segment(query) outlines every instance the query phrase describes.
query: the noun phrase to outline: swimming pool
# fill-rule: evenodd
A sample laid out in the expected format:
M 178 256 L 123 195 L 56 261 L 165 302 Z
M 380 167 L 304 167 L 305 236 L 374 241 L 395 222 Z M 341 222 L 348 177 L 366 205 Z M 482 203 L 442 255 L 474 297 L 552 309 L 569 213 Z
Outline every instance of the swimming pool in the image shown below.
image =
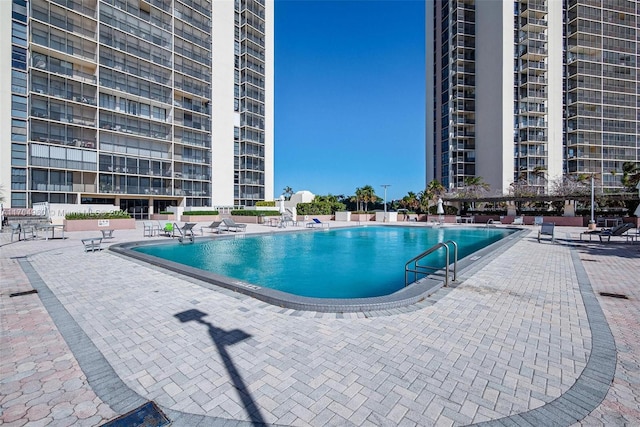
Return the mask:
M 501 228 L 442 228 L 387 226 L 367 226 L 361 227 L 334 229 L 322 232 L 303 232 L 248 236 L 244 238 L 210 239 L 185 245 L 169 244 L 143 245 L 132 249 L 137 252 L 163 260 L 184 265 L 234 279 L 236 283 L 248 287 L 263 287 L 303 297 L 340 299 L 369 298 L 390 295 L 404 288 L 404 266 L 407 261 L 439 242 L 453 240 L 458 243 L 460 259 L 508 236 L 517 230 Z M 445 251 L 441 250 L 428 259 L 428 263 L 436 268 L 444 266 Z

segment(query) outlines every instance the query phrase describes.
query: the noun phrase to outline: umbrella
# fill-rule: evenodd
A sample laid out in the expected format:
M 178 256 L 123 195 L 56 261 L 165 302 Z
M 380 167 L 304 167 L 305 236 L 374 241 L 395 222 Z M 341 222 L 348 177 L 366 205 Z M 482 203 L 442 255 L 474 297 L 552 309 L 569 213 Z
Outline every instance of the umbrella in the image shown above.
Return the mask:
M 285 199 L 283 195 L 281 195 L 279 199 L 279 211 L 282 215 L 283 214 L 286 212 L 284 203 Z
M 440 197 L 437 202 L 437 214 L 439 215 L 443 215 L 445 212 L 443 206 L 443 201 Z

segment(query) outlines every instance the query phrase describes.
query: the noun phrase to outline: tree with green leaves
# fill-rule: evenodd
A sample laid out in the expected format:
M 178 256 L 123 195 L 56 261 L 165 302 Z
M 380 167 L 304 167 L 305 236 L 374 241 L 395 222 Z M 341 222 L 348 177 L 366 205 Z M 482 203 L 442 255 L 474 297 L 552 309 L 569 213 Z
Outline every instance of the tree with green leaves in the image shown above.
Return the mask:
M 368 203 L 375 203 L 379 197 L 375 193 L 374 188 L 370 185 L 365 185 L 365 186 L 357 189 L 356 192 L 357 195 L 359 190 L 362 202 L 364 203 L 364 208 L 365 212 L 368 211 Z
M 438 180 L 434 179 L 427 186 L 427 190 L 432 197 L 438 199 L 436 198 L 440 197 L 445 194 L 447 190 L 446 189 Z
M 316 195 L 314 199 L 314 202 L 322 202 L 337 203 L 340 201 L 337 196 L 331 195 L 333 194 L 329 194 L 325 196 L 321 195 Z
M 401 207 L 410 211 L 417 211 L 419 207 L 419 201 L 417 195 L 413 192 L 409 191 L 407 195 L 402 198 L 398 203 Z
M 483 177 L 479 176 L 470 176 L 463 179 L 464 186 L 462 190 L 463 197 L 468 198 L 478 198 L 481 194 L 489 191 L 490 187 L 488 183 L 484 182 Z
M 286 186 L 283 190 L 283 195 L 284 195 L 286 200 L 290 200 L 291 197 L 294 193 L 293 189 L 289 186 Z
M 624 162 L 622 166 L 622 170 L 623 174 L 621 179 L 621 183 L 628 189 L 626 190 L 634 191 L 636 186 L 640 180 L 640 164 L 636 162 Z
M 362 189 L 360 188 L 356 188 L 355 195 L 354 195 L 350 197 L 350 201 L 356 203 L 356 210 L 358 211 L 362 210 L 361 207 L 361 203 L 363 199 Z

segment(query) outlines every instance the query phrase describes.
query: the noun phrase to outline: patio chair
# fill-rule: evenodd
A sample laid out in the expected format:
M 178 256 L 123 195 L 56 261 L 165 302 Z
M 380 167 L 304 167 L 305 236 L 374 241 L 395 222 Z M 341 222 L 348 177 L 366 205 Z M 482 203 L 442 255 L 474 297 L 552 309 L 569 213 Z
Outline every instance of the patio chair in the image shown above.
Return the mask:
M 555 234 L 554 236 L 555 223 L 542 223 L 541 226 L 540 231 L 539 229 L 537 239 L 539 243 L 541 241 L 541 237 L 547 235 L 547 236 L 551 236 L 551 239 L 552 243 L 555 242 Z
M 13 242 L 13 238 L 16 233 L 18 237 L 18 241 L 22 240 L 26 240 L 29 238 L 33 238 L 37 237 L 35 227 L 31 226 L 23 226 L 19 223 L 17 224 L 11 224 L 11 242 Z M 26 235 L 29 234 L 29 237 Z
M 602 236 L 608 237 L 607 241 L 610 241 L 610 236 L 616 236 L 621 235 L 633 228 L 633 224 L 626 223 L 615 226 L 611 228 L 604 228 L 600 230 L 591 230 L 580 233 L 580 239 L 581 241 L 588 236 L 590 242 L 594 236 L 598 236 L 602 242 Z
M 166 223 L 164 227 L 161 229 L 164 234 L 169 237 L 173 237 L 174 227 L 172 223 Z
M 226 218 L 222 220 L 222 224 L 219 226 L 220 230 L 237 232 L 241 232 L 246 231 L 246 229 L 247 225 L 243 223 L 237 223 L 231 219 L 230 218 Z
M 219 234 L 223 231 L 220 227 L 222 223 L 222 221 L 214 221 L 209 225 L 201 227 L 201 231 L 204 232 L 204 229 L 209 229 L 210 232 L 214 232 L 218 234 Z
M 606 237 L 608 242 L 610 242 L 611 237 L 621 237 L 631 229 L 634 228 L 633 224 L 625 223 L 609 229 L 602 230 L 602 232 L 598 234 L 601 242 L 604 242 L 603 238 Z
M 156 225 L 152 222 L 144 222 L 143 225 L 143 237 L 152 237 L 157 234 L 158 231 Z
M 318 218 L 312 218 L 312 222 L 310 222 L 306 223 L 306 227 L 309 228 L 315 228 L 315 226 L 320 226 L 318 227 L 325 228 L 323 227 L 329 228 L 329 223 L 325 223 L 321 222 Z
M 297 226 L 297 222 L 293 217 L 291 214 L 283 214 L 281 217 L 281 222 L 283 227 L 286 227 L 287 224 L 291 224 L 293 226 Z
M 512 225 L 524 225 L 524 216 L 517 216 L 519 217 L 515 217 L 512 223 Z

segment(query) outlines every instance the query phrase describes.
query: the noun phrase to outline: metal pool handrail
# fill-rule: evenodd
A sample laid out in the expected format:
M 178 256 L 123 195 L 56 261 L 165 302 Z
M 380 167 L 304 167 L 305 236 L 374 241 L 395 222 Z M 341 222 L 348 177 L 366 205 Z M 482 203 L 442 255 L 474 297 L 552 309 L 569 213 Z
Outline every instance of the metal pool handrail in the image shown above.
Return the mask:
M 191 242 L 194 242 L 194 238 L 193 233 L 192 231 L 190 235 L 186 235 L 181 227 L 179 227 L 177 223 L 173 223 L 173 231 L 171 231 L 175 234 L 176 229 L 179 232 L 180 236 L 177 240 L 181 243 L 184 243 L 184 239 L 188 237 Z
M 413 272 L 414 276 L 414 279 L 412 283 L 418 280 L 418 274 L 427 275 L 430 271 L 433 272 L 440 270 L 440 268 L 430 267 L 431 266 L 418 265 L 418 261 L 441 248 L 445 248 L 446 253 L 445 276 L 445 287 L 447 287 L 449 283 L 450 250 L 449 245 L 453 245 L 454 251 L 453 282 L 456 280 L 457 272 L 458 246 L 456 242 L 452 240 L 438 243 L 427 250 L 408 261 L 405 265 L 405 288 L 409 283 L 408 275 Z M 413 269 L 409 268 L 413 262 Z

